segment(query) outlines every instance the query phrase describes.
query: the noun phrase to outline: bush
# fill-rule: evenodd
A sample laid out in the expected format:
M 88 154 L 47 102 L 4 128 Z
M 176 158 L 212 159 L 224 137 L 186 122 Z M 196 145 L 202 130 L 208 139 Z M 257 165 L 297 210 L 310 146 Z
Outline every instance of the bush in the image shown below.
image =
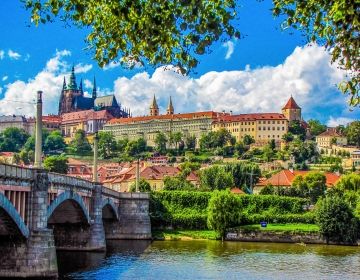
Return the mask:
M 224 239 L 226 231 L 229 227 L 240 224 L 241 216 L 241 203 L 239 197 L 233 194 L 229 191 L 225 190 L 226 191 L 214 191 L 214 192 L 209 202 L 208 209 L 207 223 L 209 228 L 214 230 L 216 232 Z
M 357 237 L 358 222 L 354 215 L 353 211 L 350 207 L 346 202 L 343 197 L 336 195 L 331 195 L 326 197 L 319 200 L 316 206 L 316 221 L 320 228 L 320 233 L 325 237 L 327 242 L 331 241 L 338 242 L 342 242 L 353 243 L 356 241 Z

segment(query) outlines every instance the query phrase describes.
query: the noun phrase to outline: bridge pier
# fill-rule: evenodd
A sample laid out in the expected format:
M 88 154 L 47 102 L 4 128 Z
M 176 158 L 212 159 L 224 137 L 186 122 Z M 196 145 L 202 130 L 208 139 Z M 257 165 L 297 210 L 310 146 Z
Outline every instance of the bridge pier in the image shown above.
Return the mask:
M 105 251 L 106 247 L 105 232 L 102 217 L 102 185 L 95 184 L 93 189 L 92 200 L 92 213 L 90 214 L 91 220 L 90 230 L 90 234 L 89 249 L 97 251 Z
M 106 239 L 133 239 L 142 240 L 151 239 L 151 226 L 149 212 L 149 193 L 120 193 L 118 197 L 119 201 L 119 206 L 118 210 L 119 218 L 119 222 L 110 224 L 111 225 L 106 226 Z

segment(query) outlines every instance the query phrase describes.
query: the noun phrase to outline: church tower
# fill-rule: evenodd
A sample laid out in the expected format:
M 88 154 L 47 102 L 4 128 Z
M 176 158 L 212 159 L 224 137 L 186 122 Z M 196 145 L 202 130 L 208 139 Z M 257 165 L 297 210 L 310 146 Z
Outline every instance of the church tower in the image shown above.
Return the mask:
M 155 94 L 154 94 L 152 103 L 150 107 L 150 116 L 158 116 L 159 114 L 159 108 L 157 104 Z
M 288 100 L 286 104 L 282 109 L 282 114 L 290 121 L 288 122 L 295 121 L 301 121 L 301 109 L 297 104 L 293 98 L 292 95 L 289 100 Z
M 72 68 L 70 76 L 70 80 L 68 84 L 66 84 L 65 77 L 64 78 L 63 88 L 61 93 L 59 105 L 59 115 L 61 115 L 65 113 L 71 112 L 76 110 L 74 107 L 74 99 L 79 96 L 82 96 L 82 82 L 80 85 L 81 89 L 78 89 L 75 75 L 74 66 L 72 66 Z
M 174 113 L 174 108 L 172 103 L 172 99 L 170 95 L 168 106 L 167 109 L 167 115 L 173 115 Z

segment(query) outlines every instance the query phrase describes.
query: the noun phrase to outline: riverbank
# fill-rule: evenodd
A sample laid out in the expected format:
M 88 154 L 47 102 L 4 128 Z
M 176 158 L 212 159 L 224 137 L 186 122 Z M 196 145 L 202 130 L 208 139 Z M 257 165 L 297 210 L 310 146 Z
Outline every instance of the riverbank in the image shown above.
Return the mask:
M 227 233 L 225 239 L 227 241 L 256 242 L 283 243 L 317 244 L 327 244 L 326 240 L 321 237 L 318 226 L 313 224 L 268 224 L 265 228 L 257 224 L 252 225 L 246 225 L 231 229 Z M 165 230 L 157 230 L 152 233 L 154 240 L 168 240 L 172 241 L 187 240 L 221 240 L 220 236 L 215 232 L 210 230 L 172 230 L 169 229 Z M 329 244 L 336 245 L 356 245 L 358 244 L 340 243 L 329 242 Z

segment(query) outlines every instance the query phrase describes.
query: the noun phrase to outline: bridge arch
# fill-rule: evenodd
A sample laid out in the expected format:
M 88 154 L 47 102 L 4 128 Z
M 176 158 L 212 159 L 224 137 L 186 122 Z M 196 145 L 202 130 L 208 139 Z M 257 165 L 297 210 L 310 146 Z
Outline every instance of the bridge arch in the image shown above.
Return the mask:
M 88 224 L 90 224 L 90 220 L 89 211 L 86 206 L 81 196 L 78 194 L 74 192 L 70 191 L 66 191 L 57 196 L 56 199 L 48 206 L 47 213 L 48 223 L 52 222 L 54 213 L 58 208 L 63 206 L 66 207 L 70 207 L 74 210 L 78 210 L 78 212 L 82 213 L 83 219 Z
M 118 212 L 117 208 L 112 199 L 108 198 L 104 199 L 103 199 L 102 203 L 102 207 L 101 208 L 103 212 L 103 218 L 109 218 L 112 216 L 113 219 L 115 215 L 115 217 L 118 222 L 119 218 Z
M 1 215 L 2 217 L 1 212 L 5 212 L 5 217 L 6 215 L 10 223 L 11 223 L 15 224 L 17 228 L 24 237 L 27 238 L 29 237 L 29 230 L 27 226 L 25 224 L 23 220 L 16 209 L 11 202 L 4 194 L 0 193 L 0 217 Z M 6 219 L 0 219 L 0 228 L 7 227 Z

